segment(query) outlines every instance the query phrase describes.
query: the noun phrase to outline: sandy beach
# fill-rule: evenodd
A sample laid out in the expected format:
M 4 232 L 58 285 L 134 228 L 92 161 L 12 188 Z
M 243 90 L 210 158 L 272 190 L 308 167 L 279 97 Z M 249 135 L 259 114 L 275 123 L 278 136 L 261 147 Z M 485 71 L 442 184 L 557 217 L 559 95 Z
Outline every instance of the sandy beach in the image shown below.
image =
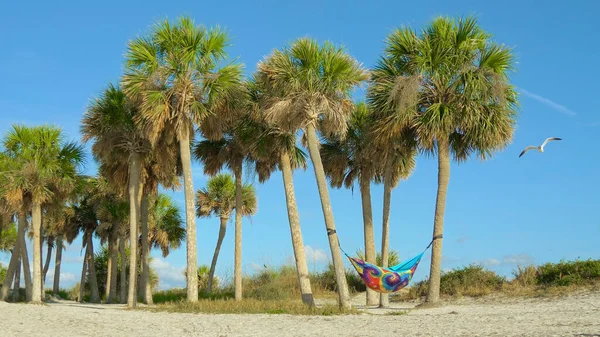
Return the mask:
M 166 336 L 378 336 L 387 335 L 410 336 L 600 336 L 600 292 L 590 292 L 557 298 L 519 299 L 493 296 L 477 299 L 462 299 L 447 303 L 439 308 L 410 310 L 405 315 L 390 315 L 375 309 L 361 309 L 362 315 L 318 316 L 211 314 L 158 313 L 138 310 L 125 310 L 122 305 L 98 305 L 61 301 L 44 305 L 11 304 L 0 302 L 0 336 L 13 336 Z M 414 303 L 393 303 L 394 309 L 399 310 L 414 307 Z

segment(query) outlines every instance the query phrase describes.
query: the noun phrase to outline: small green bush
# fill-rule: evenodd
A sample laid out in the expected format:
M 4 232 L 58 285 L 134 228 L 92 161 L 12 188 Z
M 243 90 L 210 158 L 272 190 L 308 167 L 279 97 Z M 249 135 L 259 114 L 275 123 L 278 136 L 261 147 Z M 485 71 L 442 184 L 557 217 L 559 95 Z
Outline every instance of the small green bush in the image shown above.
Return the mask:
M 0 287 L 1 289 L 1 285 L 4 281 L 6 277 L 7 269 L 2 265 L 0 265 Z
M 506 279 L 492 271 L 486 270 L 482 265 L 472 264 L 462 268 L 457 268 L 442 274 L 440 282 L 440 294 L 447 296 L 482 296 L 492 292 L 501 290 L 503 285 L 506 281 Z M 415 283 L 409 290 L 409 297 L 416 298 L 426 296 L 428 291 L 428 279 Z
M 537 274 L 537 282 L 539 285 L 550 286 L 562 286 L 579 285 L 600 280 L 600 260 L 589 259 L 584 261 L 561 261 L 558 263 L 547 263 L 538 267 Z

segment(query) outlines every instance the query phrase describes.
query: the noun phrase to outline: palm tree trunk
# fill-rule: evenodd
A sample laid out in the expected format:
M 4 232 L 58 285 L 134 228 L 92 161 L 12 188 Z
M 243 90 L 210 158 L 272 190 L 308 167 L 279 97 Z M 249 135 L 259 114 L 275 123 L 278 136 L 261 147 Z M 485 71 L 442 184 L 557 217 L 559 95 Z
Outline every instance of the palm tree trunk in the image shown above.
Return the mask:
M 130 213 L 130 254 L 129 287 L 127 305 L 129 309 L 137 306 L 137 293 L 136 289 L 137 273 L 137 247 L 138 235 L 137 235 L 139 211 L 141 200 L 140 190 L 141 164 L 141 160 L 140 155 L 132 152 L 130 160 L 129 185 Z
M 242 165 L 241 163 L 235 166 L 235 183 L 236 187 L 235 204 L 236 209 L 235 212 L 235 241 L 234 264 L 234 274 L 235 296 L 236 301 L 242 301 L 242 187 Z
M 14 287 L 13 285 L 14 293 L 14 301 L 19 301 L 20 299 L 20 286 L 21 266 L 21 261 L 20 254 L 16 254 L 19 256 L 19 263 L 17 266 L 14 276 Z
M 206 291 L 209 295 L 212 291 L 212 286 L 214 275 L 219 254 L 222 243 L 226 233 L 226 229 L 227 225 L 228 217 L 220 217 L 220 228 L 217 243 L 211 264 L 207 284 L 207 289 Z
M 112 226 L 109 241 L 109 265 L 107 279 L 107 286 L 106 303 L 113 303 L 115 300 L 117 288 L 118 259 L 118 224 L 116 221 Z
M 366 262 L 373 264 L 376 264 L 376 253 L 374 235 L 372 211 L 370 184 L 370 178 L 365 174 L 360 174 L 360 187 L 361 195 L 364 230 L 365 258 Z M 366 305 L 378 305 L 379 303 L 378 293 L 367 287 L 366 292 Z
M 41 250 L 41 204 L 38 202 L 34 202 L 32 206 L 32 220 L 33 242 L 33 278 L 32 301 L 34 303 L 42 303 L 42 295 L 41 291 L 42 285 Z
M 443 234 L 443 229 L 447 190 L 449 182 L 450 172 L 450 165 L 449 144 L 447 139 L 438 139 L 438 186 L 434 221 L 433 238 L 434 238 L 432 250 L 429 285 L 428 293 L 426 302 L 434 303 L 439 302 L 441 271 L 442 245 L 441 235 Z
M 341 309 L 350 309 L 351 305 L 348 287 L 337 235 L 330 201 L 327 184 L 321 159 L 318 147 L 318 142 L 316 132 L 314 125 L 310 124 L 307 127 L 307 135 L 309 148 L 309 152 L 313 166 L 315 174 L 323 212 L 325 224 L 328 236 L 330 248 L 332 255 L 333 264 L 336 276 L 336 281 L 338 289 L 339 305 Z
M 294 188 L 293 175 L 289 155 L 287 152 L 283 152 L 280 157 L 280 161 L 286 200 L 287 209 L 294 255 L 298 276 L 298 281 L 303 303 L 311 307 L 315 305 L 311 287 L 306 257 L 304 248 L 298 211 L 296 201 Z
M 127 275 L 126 270 L 127 260 L 125 252 L 125 237 L 123 236 L 119 238 L 119 253 L 121 261 L 121 265 L 120 278 L 119 280 L 120 284 L 120 303 L 122 304 L 126 303 L 127 297 Z
M 33 294 L 32 279 L 31 275 L 27 249 L 26 245 L 24 231 L 20 238 L 20 246 L 22 267 L 22 271 L 24 275 L 25 286 L 26 290 L 26 301 L 31 301 Z M 22 223 L 24 229 L 27 225 L 27 212 L 23 211 L 23 212 L 19 214 L 19 227 Z
M 183 173 L 186 217 L 186 239 L 187 261 L 186 277 L 187 291 L 187 302 L 198 302 L 198 296 L 197 258 L 196 237 L 195 206 L 193 180 L 191 169 L 190 136 L 188 126 L 183 126 L 179 134 L 180 152 Z
M 107 273 L 105 287 L 105 294 L 104 292 L 105 303 L 110 303 L 109 298 L 110 289 L 111 285 L 112 271 L 112 267 L 113 263 L 111 253 L 113 248 L 113 244 L 111 241 L 111 234 L 109 234 L 108 243 L 108 250 L 107 269 Z
M 54 277 L 53 288 L 53 292 L 56 296 L 59 292 L 60 288 L 59 289 L 60 281 L 60 275 L 62 256 L 62 250 L 63 246 L 62 237 L 59 236 L 56 241 L 56 249 L 55 266 Z
M 390 213 L 392 185 L 392 159 L 387 159 L 384 175 L 384 187 L 383 206 L 382 229 L 382 236 L 381 263 L 382 267 L 388 267 L 389 253 L 389 227 Z M 389 307 L 389 295 L 386 293 L 380 293 L 380 308 L 385 308 Z
M 50 238 L 49 237 L 47 244 L 47 251 L 46 258 L 43 270 L 43 280 L 42 284 L 45 284 L 46 276 L 48 271 L 51 258 L 52 254 L 52 250 L 54 245 L 54 239 Z
M 89 278 L 91 296 L 90 298 L 90 302 L 95 303 L 100 303 L 100 298 L 98 288 L 97 277 L 94 262 L 94 255 L 93 244 L 92 233 L 89 233 L 87 240 L 88 240 L 87 245 L 88 262 Z
M 87 249 L 84 255 L 84 257 L 82 265 L 82 271 L 80 280 L 79 293 L 78 298 L 78 302 L 83 303 L 83 301 L 85 285 L 87 270 L 88 261 L 87 256 Z
M 2 289 L 0 291 L 0 300 L 5 301 L 8 299 L 9 291 L 18 266 L 21 262 L 19 258 L 21 254 L 21 237 L 24 237 L 25 231 L 25 223 L 21 220 L 25 217 L 19 216 L 17 236 L 17 239 L 14 245 L 13 250 L 5 278 L 2 285 Z
M 147 194 L 145 193 L 142 198 L 141 203 L 141 219 L 142 241 L 142 266 L 141 283 L 140 288 L 142 292 L 142 297 L 145 303 L 149 305 L 153 304 L 152 294 L 151 289 L 151 285 L 149 279 L 149 238 L 148 227 L 149 203 Z

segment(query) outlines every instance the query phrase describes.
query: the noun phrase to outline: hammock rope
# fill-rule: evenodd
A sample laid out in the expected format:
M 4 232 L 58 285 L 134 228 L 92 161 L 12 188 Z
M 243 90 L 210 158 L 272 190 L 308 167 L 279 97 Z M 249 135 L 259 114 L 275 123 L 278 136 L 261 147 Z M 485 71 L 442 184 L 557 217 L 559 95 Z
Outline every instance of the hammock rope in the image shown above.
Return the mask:
M 350 261 L 357 272 L 368 288 L 380 293 L 393 293 L 407 286 L 414 274 L 423 255 L 432 245 L 434 241 L 443 237 L 442 235 L 435 235 L 423 252 L 406 261 L 394 266 L 384 268 L 350 256 L 342 248 L 338 237 L 338 245 L 340 249 Z M 335 230 L 327 229 L 328 235 L 336 234 Z

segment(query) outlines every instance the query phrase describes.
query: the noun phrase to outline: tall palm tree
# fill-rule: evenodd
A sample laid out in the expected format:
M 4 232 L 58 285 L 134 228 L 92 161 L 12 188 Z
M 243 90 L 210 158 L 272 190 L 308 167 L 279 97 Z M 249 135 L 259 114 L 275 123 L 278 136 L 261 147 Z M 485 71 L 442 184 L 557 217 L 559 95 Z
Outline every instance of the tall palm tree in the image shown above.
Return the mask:
M 85 249 L 84 260 L 80 285 L 79 296 L 79 301 L 83 302 L 83 293 L 86 277 L 90 285 L 90 301 L 96 303 L 100 303 L 100 298 L 97 281 L 94 259 L 93 235 L 95 235 L 99 225 L 98 212 L 99 208 L 97 182 L 95 178 L 88 178 L 86 185 L 87 185 L 86 192 L 81 195 L 79 200 L 72 205 L 73 211 L 73 215 L 66 227 L 65 236 L 68 243 L 71 244 L 78 236 L 80 232 L 82 235 L 82 250 Z
M 73 142 L 66 142 L 60 128 L 52 126 L 44 126 L 28 127 L 14 124 L 12 130 L 5 136 L 4 145 L 8 156 L 14 163 L 12 169 L 4 173 L 7 183 L 3 188 L 19 200 L 27 199 L 31 200 L 32 216 L 33 248 L 34 252 L 33 263 L 33 275 L 32 302 L 41 303 L 42 299 L 41 237 L 42 204 L 52 198 L 58 190 L 67 191 L 74 188 L 78 174 L 77 170 L 83 162 L 83 151 L 81 146 Z
M 338 135 L 342 138 L 346 133 L 346 123 L 354 106 L 350 98 L 350 90 L 367 78 L 367 75 L 358 62 L 346 53 L 342 48 L 326 43 L 321 46 L 315 41 L 307 38 L 302 38 L 294 42 L 291 46 L 275 51 L 258 65 L 257 81 L 261 82 L 272 94 L 264 104 L 266 119 L 272 124 L 279 126 L 284 131 L 295 133 L 299 129 L 304 129 L 307 140 L 309 152 L 315 173 L 336 274 L 340 307 L 351 308 L 341 253 L 339 249 L 327 184 L 320 155 L 318 149 L 317 126 L 323 135 Z
M 390 259 L 389 244 L 389 225 L 391 205 L 391 195 L 392 191 L 398 184 L 401 179 L 406 179 L 410 176 L 416 165 L 416 156 L 417 154 L 415 134 L 409 129 L 405 129 L 400 135 L 389 137 L 385 143 L 381 144 L 377 147 L 383 155 L 380 158 L 379 165 L 383 172 L 384 195 L 383 200 L 382 233 L 382 239 L 381 258 L 382 262 L 381 266 L 387 267 Z M 385 293 L 380 293 L 380 307 L 385 308 L 389 306 L 389 294 Z M 376 140 L 378 136 L 372 136 L 372 139 Z M 380 119 L 379 122 L 383 122 L 386 119 Z M 376 128 L 372 131 L 377 132 Z
M 295 195 L 293 177 L 293 170 L 300 168 L 304 170 L 307 168 L 306 161 L 306 153 L 296 146 L 296 136 L 290 133 L 282 132 L 275 127 L 261 123 L 262 130 L 256 134 L 256 139 L 251 152 L 255 162 L 255 170 L 261 183 L 267 181 L 275 170 L 280 169 L 282 174 L 291 238 L 302 302 L 311 307 L 315 305 L 309 275 L 301 230 L 298 210 Z
M 211 293 L 213 280 L 218 257 L 220 250 L 226 231 L 227 223 L 231 214 L 236 208 L 236 185 L 230 174 L 219 174 L 210 178 L 206 187 L 198 190 L 196 196 L 197 200 L 196 204 L 198 217 L 218 216 L 220 220 L 220 228 L 217 243 L 209 271 L 206 289 L 207 293 Z M 254 215 L 257 210 L 257 200 L 254 188 L 251 184 L 245 184 L 242 189 L 242 208 L 239 213 L 244 216 Z
M 129 43 L 126 59 L 127 72 L 121 81 L 128 96 L 141 100 L 141 111 L 140 118 L 151 140 L 156 140 L 164 131 L 165 125 L 171 121 L 174 123 L 177 138 L 179 142 L 184 181 L 184 192 L 186 205 L 187 267 L 187 300 L 194 303 L 198 300 L 197 260 L 194 192 L 191 168 L 190 144 L 194 137 L 193 126 L 201 124 L 202 120 L 210 111 L 209 106 L 221 95 L 228 92 L 231 86 L 237 85 L 241 77 L 241 65 L 231 63 L 219 69 L 218 67 L 227 57 L 226 48 L 228 41 L 226 32 L 218 28 L 208 29 L 196 25 L 190 18 L 181 17 L 174 26 L 165 20 L 157 24 L 148 36 L 141 37 Z
M 97 230 L 97 232 L 101 238 L 101 245 L 108 241 L 108 255 L 109 253 L 107 276 L 106 295 L 106 303 L 112 303 L 116 300 L 117 294 L 118 253 L 119 232 L 125 231 L 124 224 L 126 223 L 130 206 L 128 202 L 116 194 L 107 194 L 102 200 L 97 214 L 101 223 Z
M 92 148 L 92 153 L 97 161 L 105 163 L 108 171 L 108 167 L 114 169 L 108 175 L 109 177 L 119 172 L 123 180 L 123 172 L 128 172 L 128 190 L 130 210 L 129 214 L 130 226 L 130 242 L 137 242 L 138 236 L 137 234 L 143 187 L 142 172 L 143 163 L 152 148 L 150 143 L 144 136 L 134 121 L 134 117 L 137 113 L 135 103 L 127 98 L 124 93 L 119 87 L 109 84 L 99 98 L 93 101 L 85 113 L 82 122 L 81 130 L 84 142 L 94 141 Z M 137 303 L 137 290 L 136 286 L 137 272 L 137 246 L 132 243 L 130 257 L 130 275 L 127 307 L 135 307 Z M 127 167 L 107 164 L 115 162 L 120 163 L 127 162 Z
M 193 153 L 195 158 L 204 164 L 204 173 L 210 175 L 216 175 L 225 165 L 234 173 L 235 181 L 235 242 L 234 265 L 234 278 L 235 300 L 239 302 L 242 298 L 242 229 L 243 203 L 243 192 L 242 171 L 244 162 L 248 162 L 250 157 L 248 148 L 252 132 L 249 127 L 251 122 L 248 116 L 240 112 L 238 120 L 227 123 L 223 123 L 218 127 L 222 128 L 222 139 L 214 140 L 207 139 L 194 144 Z
M 458 162 L 466 161 L 472 153 L 484 160 L 503 148 L 512 140 L 518 104 L 517 93 L 509 82 L 508 74 L 515 67 L 511 49 L 491 41 L 491 35 L 480 28 L 474 17 L 458 18 L 438 17 L 418 35 L 415 31 L 405 28 L 395 30 L 387 39 L 384 53 L 375 72 L 381 72 L 381 84 L 376 92 L 380 96 L 379 107 L 393 112 L 388 119 L 387 130 L 402 129 L 408 125 L 414 129 L 420 148 L 425 151 L 436 154 L 438 159 L 438 187 L 434 220 L 432 257 L 427 302 L 438 303 L 441 271 L 442 240 L 446 195 L 449 181 L 451 156 Z
M 347 188 L 353 188 L 355 181 L 359 182 L 362 204 L 364 231 L 365 257 L 367 262 L 375 264 L 376 256 L 370 186 L 372 180 L 381 181 L 381 175 L 375 159 L 379 156 L 371 138 L 373 123 L 372 115 L 364 102 L 359 102 L 348 121 L 347 133 L 343 139 L 333 138 L 326 138 L 320 149 L 325 173 L 329 178 L 332 187 L 339 188 L 343 186 Z M 379 299 L 376 292 L 367 287 L 366 296 L 366 305 L 378 305 Z

